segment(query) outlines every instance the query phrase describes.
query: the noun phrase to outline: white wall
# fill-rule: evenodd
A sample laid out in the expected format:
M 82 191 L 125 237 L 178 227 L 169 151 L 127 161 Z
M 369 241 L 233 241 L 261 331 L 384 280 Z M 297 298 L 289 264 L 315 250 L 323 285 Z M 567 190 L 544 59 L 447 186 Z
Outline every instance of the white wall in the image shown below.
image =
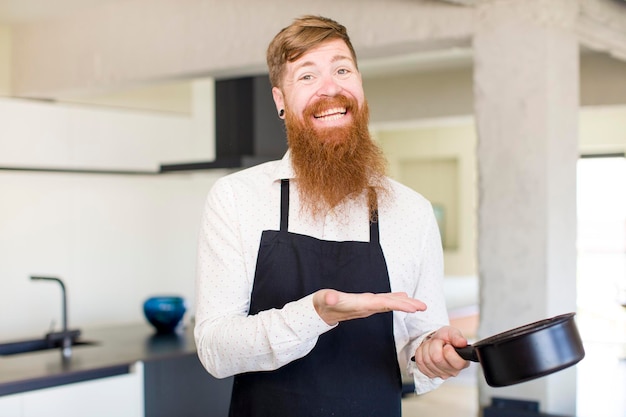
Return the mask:
M 172 82 L 155 83 L 150 85 L 132 89 L 127 88 L 111 93 L 77 97 L 63 101 L 67 103 L 85 104 L 92 105 L 110 107 L 116 107 L 126 109 L 140 109 L 150 111 L 174 113 L 178 113 L 184 115 L 191 115 L 193 111 L 192 101 L 193 91 L 193 80 L 181 80 Z
M 400 122 L 410 120 L 427 119 L 465 115 L 473 114 L 472 66 L 471 61 L 461 66 L 431 71 L 414 72 L 401 74 L 393 77 L 364 77 L 364 89 L 367 95 L 371 110 L 373 123 L 396 121 Z
M 589 107 L 581 109 L 580 113 L 579 138 L 579 142 L 581 153 L 595 154 L 602 153 L 626 153 L 626 105 L 622 104 L 623 105 L 609 106 Z
M 60 326 L 60 291 L 55 285 L 42 282 L 30 282 L 29 275 L 52 275 L 64 279 L 68 290 L 70 323 L 80 327 L 98 324 L 131 322 L 142 320 L 141 304 L 148 295 L 178 293 L 192 302 L 196 236 L 204 197 L 216 174 L 149 176 L 122 176 L 0 172 L 0 192 L 4 197 L 0 209 L 0 254 L 0 317 L 12 319 L 3 319 L 2 339 L 14 334 L 37 335 L 48 330 L 52 319 Z
M 141 305 L 149 295 L 171 293 L 186 296 L 192 309 L 197 232 L 204 198 L 213 181 L 225 171 L 185 174 L 137 175 L 82 174 L 0 170 L 0 313 L 1 321 L 0 340 L 43 335 L 54 321 L 58 329 L 61 322 L 61 293 L 55 284 L 28 280 L 32 274 L 62 277 L 68 287 L 70 326 L 77 327 L 143 321 Z M 211 159 L 213 146 L 212 120 L 202 120 L 201 115 L 212 114 L 212 82 L 199 82 L 196 90 L 194 117 L 167 114 L 100 109 L 13 100 L 0 100 L 0 167 L 42 167 L 155 171 L 161 162 L 186 162 Z

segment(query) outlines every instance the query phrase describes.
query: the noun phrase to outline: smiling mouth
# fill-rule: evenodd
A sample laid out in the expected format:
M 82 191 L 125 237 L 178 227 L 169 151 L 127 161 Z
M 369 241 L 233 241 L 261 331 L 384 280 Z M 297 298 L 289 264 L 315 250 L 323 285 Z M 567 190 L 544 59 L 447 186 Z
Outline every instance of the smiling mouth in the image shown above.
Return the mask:
M 336 120 L 346 115 L 347 111 L 346 107 L 338 107 L 329 109 L 317 114 L 314 114 L 314 118 L 318 120 L 329 121 Z

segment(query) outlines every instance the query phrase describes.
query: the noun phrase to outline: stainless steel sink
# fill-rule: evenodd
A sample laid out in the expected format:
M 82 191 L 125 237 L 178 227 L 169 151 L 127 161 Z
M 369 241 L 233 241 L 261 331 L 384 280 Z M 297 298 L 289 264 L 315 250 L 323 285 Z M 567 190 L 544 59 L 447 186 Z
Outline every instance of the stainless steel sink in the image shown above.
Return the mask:
M 65 286 L 62 280 L 56 277 L 30 276 L 31 280 L 40 281 L 52 281 L 59 284 L 62 292 L 62 327 L 61 331 L 47 333 L 43 338 L 31 339 L 0 343 L 0 356 L 4 356 L 56 349 L 60 350 L 64 359 L 70 359 L 72 352 L 72 347 L 76 346 L 95 345 L 95 342 L 79 340 L 80 330 L 68 328 L 67 309 L 67 300 Z
M 6 356 L 41 351 L 57 349 L 61 349 L 63 345 L 62 339 L 56 339 L 48 337 L 37 339 L 22 340 L 11 342 L 0 343 L 0 356 Z M 72 347 L 96 345 L 97 342 L 81 340 L 72 340 Z

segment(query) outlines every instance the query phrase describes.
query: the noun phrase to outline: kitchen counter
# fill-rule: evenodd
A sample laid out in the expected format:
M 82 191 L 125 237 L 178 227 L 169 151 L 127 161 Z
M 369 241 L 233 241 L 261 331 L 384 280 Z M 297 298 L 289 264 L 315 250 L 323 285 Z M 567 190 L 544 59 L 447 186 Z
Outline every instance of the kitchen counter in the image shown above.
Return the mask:
M 73 347 L 72 357 L 64 362 L 59 349 L 6 356 L 0 357 L 0 396 L 24 392 L 129 373 L 133 364 L 139 361 L 148 362 L 195 355 L 196 353 L 192 327 L 188 327 L 175 334 L 165 335 L 156 334 L 153 328 L 147 324 L 134 324 L 95 329 L 83 329 L 80 340 L 95 343 Z

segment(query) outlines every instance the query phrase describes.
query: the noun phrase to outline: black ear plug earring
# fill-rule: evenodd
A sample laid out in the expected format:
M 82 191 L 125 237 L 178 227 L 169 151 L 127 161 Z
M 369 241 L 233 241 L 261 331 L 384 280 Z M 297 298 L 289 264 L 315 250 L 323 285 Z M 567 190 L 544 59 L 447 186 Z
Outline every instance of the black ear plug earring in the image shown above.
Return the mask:
M 285 110 L 283 109 L 282 108 L 279 112 L 279 117 L 283 117 L 285 113 Z

